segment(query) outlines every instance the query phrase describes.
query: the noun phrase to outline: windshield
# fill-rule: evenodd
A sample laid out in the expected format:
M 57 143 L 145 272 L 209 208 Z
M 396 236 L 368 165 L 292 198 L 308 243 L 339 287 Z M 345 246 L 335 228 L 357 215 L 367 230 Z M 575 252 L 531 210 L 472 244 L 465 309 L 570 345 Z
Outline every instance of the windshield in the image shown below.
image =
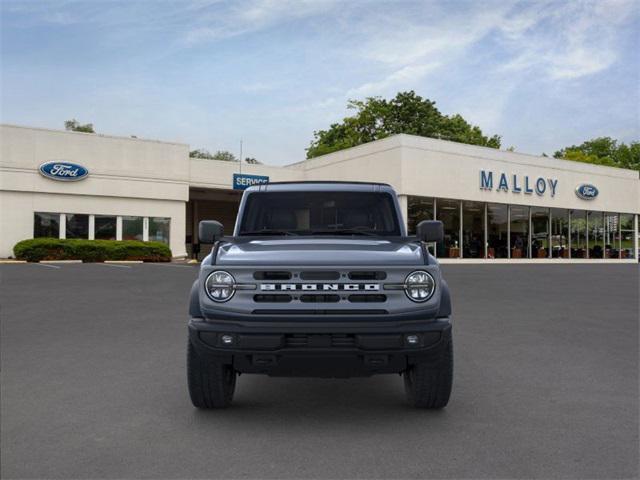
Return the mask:
M 356 192 L 272 192 L 252 193 L 247 198 L 238 235 L 352 235 L 375 236 L 400 236 L 400 229 L 392 196 L 388 193 Z

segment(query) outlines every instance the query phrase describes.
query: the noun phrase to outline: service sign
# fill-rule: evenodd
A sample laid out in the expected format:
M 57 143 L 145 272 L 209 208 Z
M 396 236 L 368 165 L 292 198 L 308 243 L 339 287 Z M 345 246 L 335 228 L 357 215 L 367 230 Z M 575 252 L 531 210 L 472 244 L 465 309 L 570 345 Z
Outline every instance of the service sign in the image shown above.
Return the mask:
M 59 181 L 78 181 L 87 177 L 89 173 L 87 169 L 81 165 L 70 162 L 62 161 L 51 161 L 40 165 L 39 172 L 44 176 L 51 179 Z
M 235 173 L 233 175 L 233 190 L 244 190 L 249 187 L 255 185 L 265 184 L 269 182 L 269 176 L 252 175 Z
M 575 191 L 577 196 L 582 199 L 587 200 L 592 200 L 596 198 L 599 192 L 597 188 L 593 185 L 589 184 L 582 184 L 577 187 Z

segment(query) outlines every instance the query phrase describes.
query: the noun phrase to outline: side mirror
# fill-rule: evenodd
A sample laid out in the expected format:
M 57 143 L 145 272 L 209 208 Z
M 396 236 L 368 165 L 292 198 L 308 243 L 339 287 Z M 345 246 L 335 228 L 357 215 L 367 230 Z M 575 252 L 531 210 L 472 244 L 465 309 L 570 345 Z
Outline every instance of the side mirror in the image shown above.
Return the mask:
M 223 226 L 220 222 L 211 220 L 205 220 L 199 222 L 199 227 L 198 232 L 199 242 L 207 244 L 210 243 L 214 243 L 223 236 L 224 230 Z
M 434 242 L 442 242 L 444 237 L 443 223 L 441 221 L 425 220 L 418 223 L 416 231 L 418 237 L 421 241 L 429 243 Z

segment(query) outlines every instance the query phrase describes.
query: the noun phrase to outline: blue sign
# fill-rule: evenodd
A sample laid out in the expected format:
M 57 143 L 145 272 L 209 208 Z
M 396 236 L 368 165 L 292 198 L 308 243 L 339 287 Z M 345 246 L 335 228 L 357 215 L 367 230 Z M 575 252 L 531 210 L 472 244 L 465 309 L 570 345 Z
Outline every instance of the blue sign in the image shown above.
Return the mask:
M 597 188 L 590 184 L 582 184 L 577 187 L 575 191 L 577 196 L 582 199 L 587 200 L 592 200 L 596 198 L 599 192 Z
M 40 165 L 39 170 L 42 175 L 53 180 L 64 181 L 78 181 L 87 177 L 89 173 L 85 167 L 71 162 L 61 161 L 51 161 Z
M 509 174 L 502 172 L 498 176 L 497 172 L 495 176 L 496 191 L 500 191 L 516 193 L 532 194 L 535 192 L 538 196 L 542 196 L 548 193 L 552 198 L 556 194 L 558 183 L 558 179 L 540 177 L 536 178 L 525 175 Z M 480 170 L 480 189 L 489 191 L 494 189 L 494 172 L 490 171 Z
M 265 184 L 269 182 L 269 177 L 267 176 L 253 175 L 233 173 L 233 190 L 244 190 L 249 187 L 255 185 Z

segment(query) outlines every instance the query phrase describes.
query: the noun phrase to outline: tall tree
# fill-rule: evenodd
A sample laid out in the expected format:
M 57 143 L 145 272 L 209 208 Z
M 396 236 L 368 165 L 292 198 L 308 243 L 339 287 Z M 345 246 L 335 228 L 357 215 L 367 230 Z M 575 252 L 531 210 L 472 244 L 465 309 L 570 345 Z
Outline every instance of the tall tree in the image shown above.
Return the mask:
M 364 100 L 349 100 L 347 107 L 356 111 L 354 115 L 344 118 L 342 122 L 333 124 L 326 130 L 315 131 L 313 140 L 307 150 L 307 158 L 311 158 L 401 133 L 410 134 L 496 148 L 500 148 L 501 137 L 497 135 L 485 136 L 480 128 L 469 123 L 459 114 L 450 116 L 444 115 L 436 108 L 434 100 L 424 99 L 413 91 L 398 93 L 395 98 L 388 100 L 378 97 L 369 97 Z
M 65 128 L 67 131 L 71 131 L 89 133 L 95 133 L 94 128 L 92 123 L 81 124 L 75 119 L 71 119 L 73 120 L 68 120 L 64 122 Z
M 640 171 L 640 141 L 633 141 L 628 145 L 608 137 L 599 137 L 584 142 L 580 145 L 573 145 L 562 149 L 554 153 L 554 158 L 560 158 L 587 163 L 617 167 L 638 170 Z

